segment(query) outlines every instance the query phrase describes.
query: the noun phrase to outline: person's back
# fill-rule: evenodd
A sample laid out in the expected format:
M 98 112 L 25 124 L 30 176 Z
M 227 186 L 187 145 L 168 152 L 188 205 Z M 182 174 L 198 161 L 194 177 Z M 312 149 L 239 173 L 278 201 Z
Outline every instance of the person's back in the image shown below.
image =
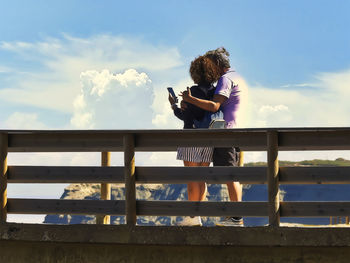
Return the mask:
M 204 117 L 207 111 L 204 110 L 196 106 L 191 104 L 187 104 L 187 107 L 183 110 L 179 109 L 174 109 L 174 114 L 180 119 L 184 121 L 184 129 L 188 129 L 199 128 L 194 125 L 194 123 L 200 122 Z M 203 85 L 195 85 L 190 88 L 193 95 L 193 96 L 202 99 L 204 99 L 211 100 L 215 91 L 215 87 L 213 85 L 207 84 L 208 85 L 201 84 Z M 204 127 L 207 128 L 209 127 Z
M 239 87 L 235 80 L 237 77 L 237 73 L 230 68 L 218 81 L 216 89 L 215 94 L 221 95 L 227 98 L 224 103 L 219 107 L 223 112 L 224 116 L 224 120 L 225 120 L 227 124 L 227 128 L 233 128 L 236 123 L 236 115 L 239 105 L 240 101 L 239 92 Z

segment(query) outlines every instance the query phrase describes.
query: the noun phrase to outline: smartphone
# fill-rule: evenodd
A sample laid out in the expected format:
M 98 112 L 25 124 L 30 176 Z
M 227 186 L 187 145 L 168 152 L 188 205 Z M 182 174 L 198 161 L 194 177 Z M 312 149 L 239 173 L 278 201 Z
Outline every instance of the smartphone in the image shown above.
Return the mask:
M 178 100 L 177 96 L 176 96 L 174 91 L 172 87 L 167 87 L 167 89 L 170 95 L 174 98 L 176 104 L 178 101 Z

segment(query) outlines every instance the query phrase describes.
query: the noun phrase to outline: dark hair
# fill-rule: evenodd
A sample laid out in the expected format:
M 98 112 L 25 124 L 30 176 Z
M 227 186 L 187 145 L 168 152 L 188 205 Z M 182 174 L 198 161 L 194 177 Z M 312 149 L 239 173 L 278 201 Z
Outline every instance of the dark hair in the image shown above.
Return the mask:
M 220 69 L 215 63 L 213 60 L 205 56 L 199 56 L 191 62 L 190 71 L 191 78 L 193 79 L 194 83 L 199 84 L 211 84 L 215 82 L 220 78 L 222 74 Z
M 218 49 L 207 51 L 205 55 L 205 56 L 209 58 L 215 62 L 221 69 L 230 68 L 230 64 L 229 57 L 230 55 L 228 51 L 223 47 L 216 48 Z

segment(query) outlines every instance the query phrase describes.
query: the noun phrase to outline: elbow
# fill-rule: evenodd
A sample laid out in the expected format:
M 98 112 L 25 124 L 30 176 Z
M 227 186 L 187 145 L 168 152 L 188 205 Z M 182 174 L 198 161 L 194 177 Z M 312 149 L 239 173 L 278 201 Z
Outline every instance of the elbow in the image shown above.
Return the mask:
M 214 103 L 216 104 L 211 104 L 209 111 L 213 112 L 217 112 L 220 108 L 220 104 L 218 103 Z

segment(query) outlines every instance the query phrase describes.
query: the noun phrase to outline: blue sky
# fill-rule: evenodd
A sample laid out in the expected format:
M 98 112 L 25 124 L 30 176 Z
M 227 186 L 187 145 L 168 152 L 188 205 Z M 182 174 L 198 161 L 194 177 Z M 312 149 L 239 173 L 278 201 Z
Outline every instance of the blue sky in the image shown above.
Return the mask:
M 60 38 L 63 32 L 80 38 L 103 33 L 115 35 L 136 36 L 156 44 L 162 44 L 176 46 L 187 61 L 209 49 L 222 45 L 231 51 L 232 60 L 239 71 L 252 82 L 256 82 L 272 86 L 282 85 L 286 83 L 308 80 L 316 72 L 340 70 L 350 66 L 349 52 L 350 36 L 347 32 L 350 22 L 348 14 L 350 10 L 350 1 L 228 1 L 219 5 L 214 1 L 3 1 L 0 15 L 0 35 L 2 41 L 37 41 L 47 36 Z
M 231 63 L 241 77 L 237 80 L 241 90 L 242 101 L 238 117 L 239 127 L 275 127 L 350 126 L 349 112 L 350 80 L 350 1 L 342 0 L 251 1 L 247 0 L 226 1 L 219 4 L 215 1 L 94 1 L 90 0 L 32 1 L 0 1 L 0 129 L 132 129 L 147 128 L 154 129 L 181 128 L 183 124 L 174 118 L 167 101 L 166 86 L 173 86 L 178 93 L 193 83 L 188 74 L 189 64 L 194 58 L 208 50 L 223 46 L 230 52 Z M 89 165 L 98 163 L 96 155 L 33 155 L 13 154 L 9 158 L 9 164 L 58 165 Z M 350 158 L 349 152 L 303 153 L 281 153 L 281 159 L 295 160 L 319 158 L 333 159 L 339 157 Z M 175 157 L 173 153 L 159 155 L 151 154 L 140 156 L 137 160 L 140 165 L 181 164 L 174 161 Z M 260 153 L 250 153 L 246 155 L 247 161 L 263 160 L 267 155 Z M 8 189 L 10 195 L 17 196 L 26 186 Z M 46 197 L 54 192 L 60 196 L 61 191 L 54 189 L 43 193 Z M 38 192 L 34 187 L 27 195 L 32 197 Z

